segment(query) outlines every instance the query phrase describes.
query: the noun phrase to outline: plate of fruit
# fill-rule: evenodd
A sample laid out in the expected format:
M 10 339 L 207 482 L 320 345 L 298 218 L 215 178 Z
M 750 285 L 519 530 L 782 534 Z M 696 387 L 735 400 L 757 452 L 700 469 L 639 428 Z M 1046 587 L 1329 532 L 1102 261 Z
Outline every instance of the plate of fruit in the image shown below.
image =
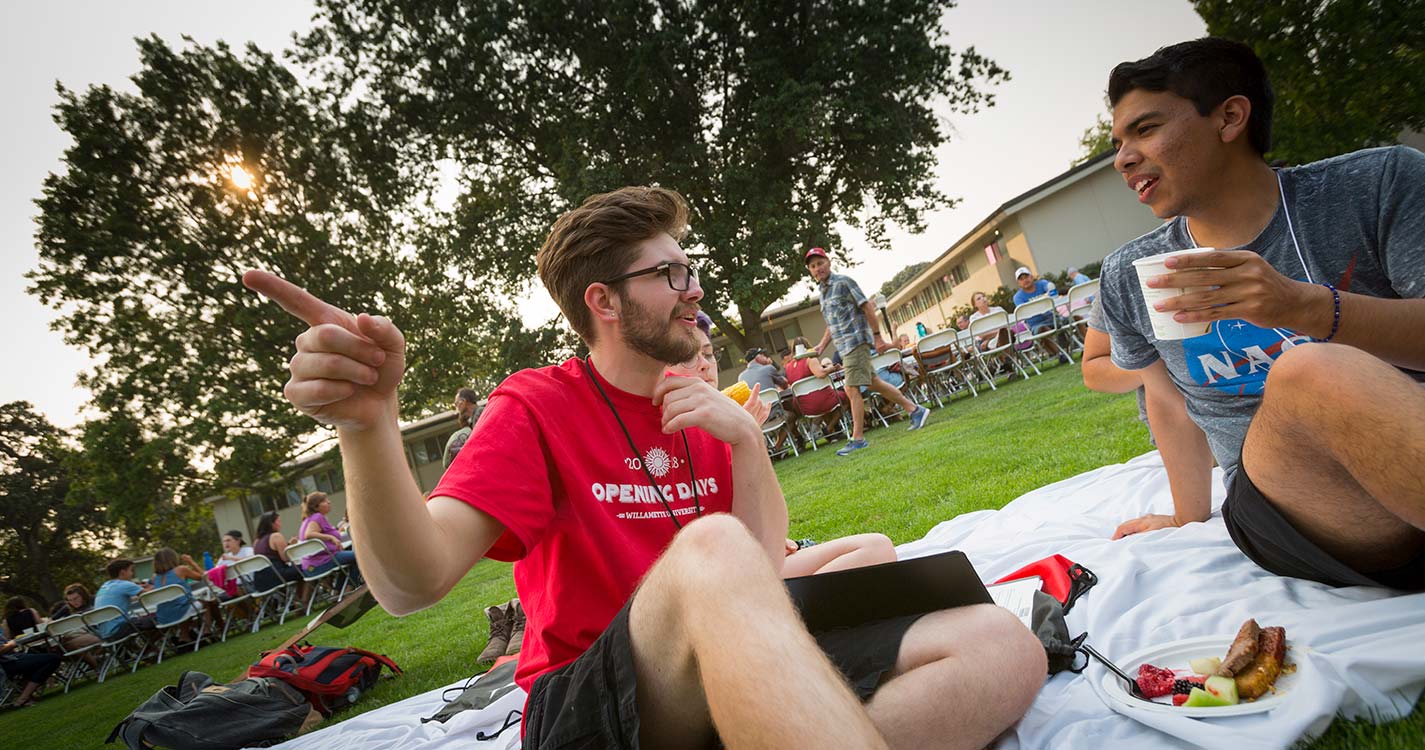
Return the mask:
M 1124 681 L 1109 671 L 1103 677 L 1102 685 L 1110 700 L 1125 707 L 1196 718 L 1231 717 L 1268 711 L 1288 700 L 1297 678 L 1295 665 L 1291 663 L 1284 629 L 1279 627 L 1260 628 L 1254 620 L 1247 620 L 1235 636 L 1204 636 L 1146 648 L 1117 661 L 1129 675 L 1136 675 L 1138 689 L 1147 698 L 1132 695 Z

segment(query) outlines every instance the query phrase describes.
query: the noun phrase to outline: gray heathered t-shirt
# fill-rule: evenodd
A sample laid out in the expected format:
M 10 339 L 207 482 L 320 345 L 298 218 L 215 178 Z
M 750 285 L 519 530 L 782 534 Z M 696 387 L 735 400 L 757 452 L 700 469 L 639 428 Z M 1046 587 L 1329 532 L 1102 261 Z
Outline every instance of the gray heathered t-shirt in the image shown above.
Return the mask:
M 760 383 L 764 392 L 778 390 L 773 376 L 781 376 L 781 374 L 777 367 L 771 364 L 764 365 L 756 362 L 748 363 L 747 369 L 738 378 L 750 387 Z
M 1363 150 L 1299 167 L 1279 170 L 1291 222 L 1281 206 L 1257 238 L 1236 250 L 1254 250 L 1287 278 L 1317 283 L 1329 282 L 1343 291 L 1383 298 L 1425 298 L 1425 154 L 1403 146 Z M 1104 260 L 1100 300 L 1115 363 L 1128 370 L 1145 368 L 1161 358 L 1173 382 L 1185 393 L 1188 414 L 1206 433 L 1212 452 L 1224 470 L 1228 486 L 1239 468 L 1241 447 L 1261 396 L 1271 363 L 1285 350 L 1314 339 L 1286 328 L 1263 329 L 1241 320 L 1216 321 L 1208 334 L 1180 341 L 1158 341 L 1153 333 L 1132 260 L 1162 253 L 1196 247 L 1185 219 L 1179 217 L 1123 246 Z M 1420 336 L 1422 331 L 1401 331 L 1398 335 Z M 1425 375 L 1409 372 L 1420 381 Z

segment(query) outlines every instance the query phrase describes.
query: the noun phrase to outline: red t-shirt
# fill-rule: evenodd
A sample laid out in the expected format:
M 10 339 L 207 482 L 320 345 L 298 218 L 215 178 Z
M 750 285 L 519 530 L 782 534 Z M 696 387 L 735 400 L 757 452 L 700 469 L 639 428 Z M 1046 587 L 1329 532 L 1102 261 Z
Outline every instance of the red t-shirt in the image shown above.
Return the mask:
M 643 465 L 668 495 L 670 506 L 684 525 L 695 518 L 693 474 L 703 514 L 732 510 L 731 447 L 698 429 L 686 429 L 691 465 L 680 434 L 663 435 L 660 410 L 649 398 L 618 390 L 596 374 L 641 455 L 633 455 L 615 417 L 578 360 L 572 358 L 561 365 L 514 373 L 491 394 L 487 408 L 467 442 L 432 493 L 464 501 L 498 519 L 507 529 L 486 556 L 514 562 L 514 580 L 528 619 L 515 681 L 528 692 L 538 675 L 566 664 L 580 656 L 601 634 L 678 531 L 643 471 Z

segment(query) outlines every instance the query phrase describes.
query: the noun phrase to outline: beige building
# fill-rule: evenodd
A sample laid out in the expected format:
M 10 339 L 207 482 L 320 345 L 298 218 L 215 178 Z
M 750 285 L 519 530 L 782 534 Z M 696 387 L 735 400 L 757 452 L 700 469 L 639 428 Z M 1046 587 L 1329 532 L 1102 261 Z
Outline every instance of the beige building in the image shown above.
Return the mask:
M 290 478 L 283 482 L 271 484 L 261 492 L 252 492 L 240 498 L 224 495 L 210 497 L 203 501 L 211 505 L 219 534 L 234 529 L 243 531 L 245 541 L 252 544 L 260 515 L 267 511 L 277 511 L 285 534 L 290 538 L 296 535 L 302 515 L 301 502 L 308 493 L 318 491 L 326 492 L 333 506 L 329 519 L 335 525 L 345 514 L 346 508 L 343 477 L 339 457 L 333 440 L 329 448 L 316 455 L 291 461 L 281 466 L 277 472 Z M 446 411 L 403 426 L 402 431 L 407 463 L 422 493 L 430 493 L 444 473 L 442 457 L 446 440 L 458 429 L 454 411 Z
M 975 291 L 991 293 L 1000 286 L 1015 287 L 1014 269 L 1025 265 L 1036 273 L 1063 273 L 1067 267 L 1097 262 L 1126 242 L 1160 226 L 1161 222 L 1136 197 L 1113 167 L 1113 152 L 1107 152 L 1007 201 L 932 262 L 925 270 L 890 296 L 885 308 L 895 335 L 908 334 L 913 341 L 918 339 L 917 322 L 930 332 L 954 326 L 952 311 L 958 305 L 968 305 Z
M 782 352 L 791 350 L 791 343 L 799 336 L 804 336 L 814 347 L 826 332 L 826 326 L 817 296 L 797 302 L 768 309 L 761 317 L 763 339 L 759 346 L 775 354 L 774 359 L 778 358 Z M 726 387 L 734 383 L 746 367 L 743 350 L 736 347 L 727 336 L 715 333 L 712 342 L 718 353 L 719 387 Z M 829 358 L 835 350 L 834 345 L 830 345 L 824 354 Z

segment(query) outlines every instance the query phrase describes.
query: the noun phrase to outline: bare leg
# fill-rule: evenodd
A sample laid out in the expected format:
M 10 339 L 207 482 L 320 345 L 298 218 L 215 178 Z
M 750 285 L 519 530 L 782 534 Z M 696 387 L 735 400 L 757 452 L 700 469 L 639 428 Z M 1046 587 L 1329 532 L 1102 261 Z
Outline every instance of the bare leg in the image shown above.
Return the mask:
M 843 387 L 847 396 L 853 422 L 852 440 L 862 440 L 865 419 L 864 402 L 858 387 L 848 384 Z
M 908 416 L 917 409 L 917 405 L 911 402 L 899 389 L 877 376 L 872 377 L 871 389 L 882 396 L 885 400 L 898 404 Z
M 983 748 L 1025 713 L 1048 675 L 1045 651 L 1035 636 L 1009 612 L 993 605 L 977 605 L 932 613 L 920 619 L 905 635 L 894 672 L 875 694 L 867 707 L 872 719 L 893 748 Z
M 896 557 L 895 549 L 889 538 L 880 533 L 867 533 L 838 538 L 797 551 L 786 557 L 783 564 L 782 575 L 787 578 L 848 569 L 895 561 Z
M 740 521 L 728 515 L 714 515 L 689 523 L 655 564 L 634 596 L 629 617 L 636 672 L 641 745 L 651 749 L 709 747 L 716 731 L 728 747 L 786 747 L 886 748 L 862 706 L 803 626 L 765 552 Z M 785 675 L 796 675 L 795 689 L 786 689 Z
M 1385 570 L 1406 563 L 1425 547 L 1425 421 L 1425 389 L 1386 363 L 1360 350 L 1340 345 L 1314 344 L 1295 347 L 1274 362 L 1267 380 L 1264 398 L 1251 424 L 1243 448 L 1243 464 L 1254 483 L 1293 526 L 1328 553 L 1361 571 Z

